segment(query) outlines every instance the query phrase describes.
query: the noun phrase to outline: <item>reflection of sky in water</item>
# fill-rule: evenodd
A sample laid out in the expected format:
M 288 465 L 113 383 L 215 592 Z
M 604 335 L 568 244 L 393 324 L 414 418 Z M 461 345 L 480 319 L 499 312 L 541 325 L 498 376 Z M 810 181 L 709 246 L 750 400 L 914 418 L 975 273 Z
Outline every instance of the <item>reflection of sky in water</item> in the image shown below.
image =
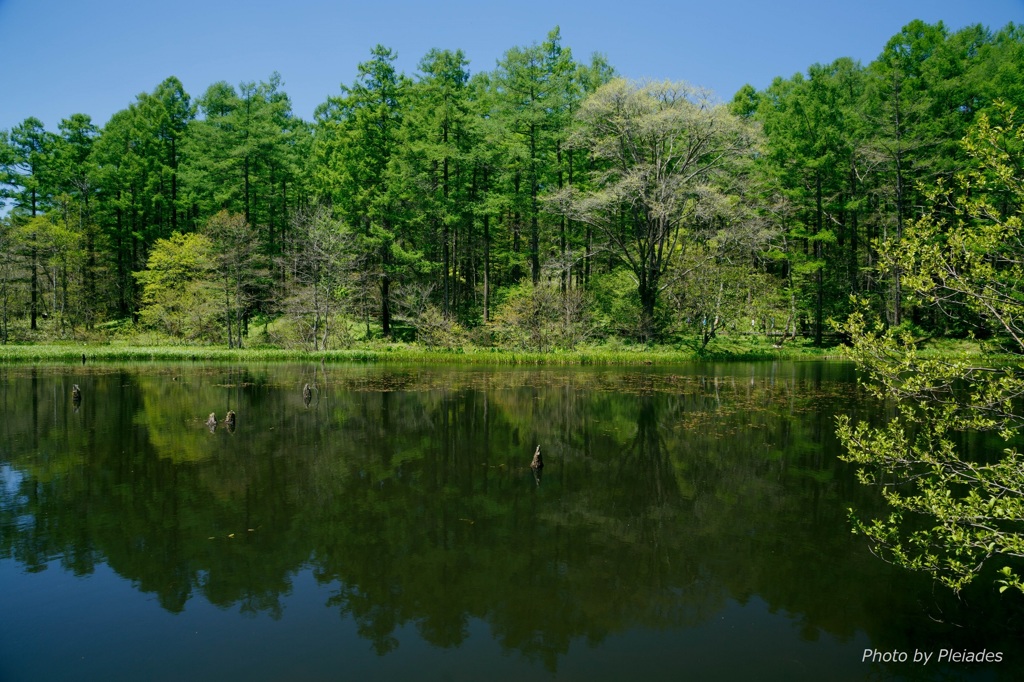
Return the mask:
M 3 489 L 3 497 L 12 497 L 17 491 L 20 484 L 23 479 L 23 474 L 6 464 L 0 465 L 0 489 Z
M 0 592 L 0 606 L 22 615 L 17 619 L 0 619 L 0 672 L 14 673 L 9 679 L 53 679 L 57 669 L 68 679 L 224 680 L 337 679 L 410 680 L 434 673 L 441 679 L 487 679 L 496 682 L 541 679 L 597 680 L 626 679 L 673 682 L 680 680 L 893 680 L 895 670 L 860 662 L 861 651 L 871 643 L 861 631 L 845 642 L 824 632 L 816 642 L 803 637 L 797 616 L 773 609 L 756 596 L 743 605 L 729 598 L 713 618 L 679 630 L 632 628 L 607 636 L 600 646 L 575 637 L 558 657 L 557 672 L 546 671 L 541 661 L 514 655 L 494 640 L 491 625 L 477 618 L 466 618 L 467 638 L 457 648 L 439 647 L 423 641 L 415 623 L 405 623 L 392 632 L 398 646 L 385 656 L 378 656 L 359 634 L 351 616 L 323 606 L 340 584 L 319 584 L 309 569 L 291 575 L 280 619 L 257 613 L 238 619 L 237 608 L 220 608 L 202 600 L 192 600 L 181 614 L 170 614 L 102 563 L 90 576 L 77 577 L 58 570 L 47 570 L 20 582 L 20 590 Z M 0 584 L 10 584 L 21 571 L 15 562 L 0 562 Z

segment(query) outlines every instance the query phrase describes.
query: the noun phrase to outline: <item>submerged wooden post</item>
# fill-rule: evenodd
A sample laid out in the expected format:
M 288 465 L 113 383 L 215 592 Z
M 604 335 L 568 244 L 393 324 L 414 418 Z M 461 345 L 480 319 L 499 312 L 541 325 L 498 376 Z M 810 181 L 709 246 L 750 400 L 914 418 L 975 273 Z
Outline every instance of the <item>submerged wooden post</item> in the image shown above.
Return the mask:
M 215 413 L 211 412 L 208 417 L 206 421 L 206 425 L 212 434 L 215 430 L 217 425 L 217 421 Z
M 80 388 L 76 383 L 72 388 L 72 399 L 73 411 L 77 413 L 80 407 L 82 400 L 82 393 Z
M 540 470 L 544 466 L 539 445 L 538 445 L 534 454 L 532 462 L 530 468 L 536 471 Z
M 235 428 L 236 422 L 236 416 L 235 411 L 229 410 L 226 415 L 224 421 L 225 425 L 229 432 L 233 432 Z
M 538 445 L 534 454 L 530 467 L 533 473 L 537 486 L 539 486 L 541 482 L 542 472 L 543 466 L 544 466 L 540 450 L 540 446 Z
M 312 397 L 312 390 L 308 382 L 304 387 L 302 393 L 304 403 L 307 408 L 310 405 Z

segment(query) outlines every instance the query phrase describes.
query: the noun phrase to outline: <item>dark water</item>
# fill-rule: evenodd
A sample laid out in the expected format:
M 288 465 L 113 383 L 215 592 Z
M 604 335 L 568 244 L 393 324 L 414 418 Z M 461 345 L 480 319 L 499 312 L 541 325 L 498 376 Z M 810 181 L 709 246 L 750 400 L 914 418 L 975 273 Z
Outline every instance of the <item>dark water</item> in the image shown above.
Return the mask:
M 1024 679 L 1021 600 L 994 598 L 989 584 L 955 598 L 925 578 L 884 564 L 850 531 L 846 509 L 882 513 L 876 491 L 862 487 L 837 456 L 834 414 L 885 418 L 857 389 L 851 366 L 833 363 L 736 363 L 646 370 L 480 370 L 279 365 L 248 367 L 173 365 L 67 368 L 0 368 L 0 680 L 313 680 L 414 679 L 441 680 L 755 680 Z M 936 664 L 941 649 L 999 652 L 999 664 Z M 908 654 L 906 664 L 862 661 L 868 649 Z M 205 426 L 210 411 L 222 419 L 229 408 L 237 413 L 235 428 Z M 546 463 L 539 480 L 528 467 L 538 443 Z M 927 666 L 912 662 L 916 653 L 933 655 Z M 72 384 L 82 387 L 81 403 L 71 401 Z M 308 407 L 301 392 L 306 383 L 314 387 Z

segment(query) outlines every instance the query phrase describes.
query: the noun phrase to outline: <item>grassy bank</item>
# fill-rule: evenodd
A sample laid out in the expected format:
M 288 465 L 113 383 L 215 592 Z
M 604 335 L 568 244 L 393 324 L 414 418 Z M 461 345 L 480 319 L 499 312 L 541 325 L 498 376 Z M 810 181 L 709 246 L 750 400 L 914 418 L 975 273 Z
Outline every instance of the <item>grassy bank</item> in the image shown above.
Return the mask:
M 441 364 L 521 365 L 657 365 L 708 360 L 745 360 L 823 358 L 839 358 L 839 349 L 821 349 L 794 344 L 777 350 L 769 345 L 742 340 L 717 344 L 701 353 L 687 347 L 601 346 L 569 351 L 524 352 L 501 349 L 468 347 L 451 350 L 428 349 L 414 344 L 379 343 L 346 349 L 313 352 L 293 349 L 263 348 L 230 349 L 206 346 L 106 344 L 41 344 L 0 346 L 0 363 L 81 363 L 84 355 L 86 362 L 146 362 L 151 361 L 242 362 L 251 363 L 284 361 L 303 362 L 312 361 L 381 363 L 398 362 Z

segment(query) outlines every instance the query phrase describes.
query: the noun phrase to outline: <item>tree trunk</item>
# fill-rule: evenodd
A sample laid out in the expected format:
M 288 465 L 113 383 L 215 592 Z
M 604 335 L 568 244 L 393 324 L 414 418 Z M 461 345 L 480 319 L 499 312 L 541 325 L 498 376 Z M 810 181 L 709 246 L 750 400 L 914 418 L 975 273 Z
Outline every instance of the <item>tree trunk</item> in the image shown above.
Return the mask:
M 381 315 L 382 333 L 385 338 L 391 338 L 391 314 L 389 301 L 390 291 L 390 279 L 388 275 L 384 274 L 381 279 L 380 287 L 381 295 Z
M 175 137 L 173 135 L 170 140 L 171 150 L 171 219 L 171 228 L 172 232 L 177 231 L 177 193 L 177 170 L 176 143 Z
M 483 321 L 485 325 L 489 320 L 489 298 L 490 276 L 490 243 L 489 214 L 483 215 L 484 249 L 484 269 L 483 292 Z
M 560 217 L 559 234 L 559 241 L 560 257 L 562 261 L 560 283 L 563 296 L 566 294 L 569 283 L 569 270 L 572 264 L 568 262 L 567 253 L 567 220 L 564 214 Z M 562 151 L 560 143 L 556 143 L 556 149 L 557 173 L 556 180 L 558 192 L 562 190 L 563 186 L 562 157 Z
M 815 240 L 813 252 L 814 258 L 818 261 L 816 272 L 816 295 L 815 318 L 815 345 L 820 347 L 823 343 L 823 272 L 824 266 L 822 262 L 823 251 L 820 240 Z M 821 174 L 816 173 L 816 212 L 815 235 L 820 235 L 823 228 L 823 203 Z
M 530 129 L 531 143 L 531 232 L 530 251 L 532 278 L 533 284 L 537 285 L 540 279 L 539 250 L 538 196 L 539 190 L 536 163 L 536 131 L 532 123 Z
M 657 297 L 657 281 L 652 273 L 638 273 L 639 284 L 638 289 L 641 305 L 642 318 L 640 322 L 640 329 L 641 339 L 645 342 L 652 340 L 655 330 L 654 320 Z
M 31 242 L 30 254 L 31 266 L 31 276 L 30 330 L 37 330 L 38 299 L 39 289 L 37 268 L 38 265 L 37 233 L 33 232 L 30 236 Z M 31 215 L 33 219 L 36 217 L 37 209 L 37 195 L 34 188 L 32 192 Z
M 233 334 L 231 317 L 230 294 L 230 288 L 229 281 L 225 278 L 225 313 L 227 329 L 227 334 L 229 345 L 229 349 L 233 348 Z

